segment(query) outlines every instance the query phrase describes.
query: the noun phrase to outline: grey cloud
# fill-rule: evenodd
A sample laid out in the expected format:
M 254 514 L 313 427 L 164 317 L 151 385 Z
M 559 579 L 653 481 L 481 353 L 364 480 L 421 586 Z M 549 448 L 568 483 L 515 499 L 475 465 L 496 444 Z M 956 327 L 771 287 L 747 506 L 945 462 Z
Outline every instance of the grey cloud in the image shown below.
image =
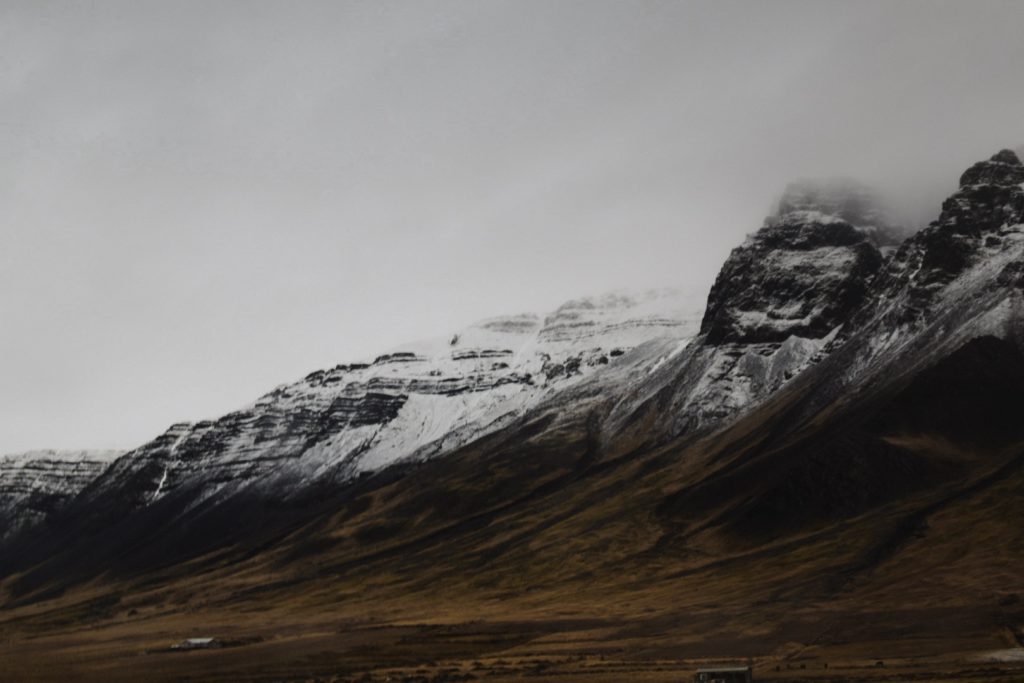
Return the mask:
M 1021 26 L 1024 8 L 1019 2 L 870 1 L 866 2 L 442 1 L 428 2 L 7 2 L 0 10 L 0 322 L 0 453 L 34 447 L 132 447 L 174 421 L 217 415 L 309 370 L 368 355 L 411 338 L 447 333 L 475 319 L 503 312 L 552 308 L 564 299 L 623 286 L 680 285 L 706 289 L 729 248 L 758 226 L 787 182 L 797 177 L 852 176 L 885 189 L 917 220 L 928 220 L 969 163 L 1024 140 Z

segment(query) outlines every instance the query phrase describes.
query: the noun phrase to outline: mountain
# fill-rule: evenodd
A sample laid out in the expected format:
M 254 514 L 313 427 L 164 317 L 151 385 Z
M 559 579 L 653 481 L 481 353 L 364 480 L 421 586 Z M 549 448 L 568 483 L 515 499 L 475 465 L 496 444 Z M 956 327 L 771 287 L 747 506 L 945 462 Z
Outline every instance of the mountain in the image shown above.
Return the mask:
M 820 327 L 829 337 L 810 366 L 773 398 L 768 411 L 782 410 L 770 438 L 779 444 L 765 451 L 760 463 L 749 462 L 720 475 L 717 487 L 757 472 L 757 488 L 746 488 L 744 498 L 730 514 L 735 531 L 772 536 L 815 527 L 827 520 L 844 519 L 932 487 L 969 482 L 1019 467 L 1018 445 L 1024 434 L 1016 417 L 1024 406 L 1024 392 L 1020 386 L 1022 327 L 1021 268 L 1024 261 L 1024 168 L 1014 153 L 1005 150 L 967 170 L 960 179 L 960 189 L 944 202 L 939 219 L 907 240 L 875 270 L 857 296 L 861 302 L 838 316 L 841 325 Z M 694 345 L 714 334 L 705 316 L 704 335 Z
M 60 509 L 101 473 L 115 459 L 124 452 L 115 450 L 77 451 L 40 450 L 11 455 L 0 456 L 0 543 L 22 530 L 33 526 Z
M 494 680 L 681 680 L 707 660 L 750 660 L 759 678 L 786 680 L 1014 680 L 1024 659 L 1024 549 L 1019 536 L 1024 514 L 1024 165 L 1006 150 L 967 169 L 933 223 L 903 241 L 867 191 L 847 181 L 793 184 L 764 224 L 731 254 L 710 292 L 703 316 L 664 316 L 663 297 L 575 301 L 543 320 L 518 317 L 485 323 L 443 340 L 401 348 L 363 365 L 314 373 L 221 420 L 177 428 L 120 459 L 40 525 L 8 542 L 0 561 L 0 670 L 13 680 Z M 170 653 L 172 643 L 203 636 L 219 638 L 217 651 Z
M 192 501 L 214 504 L 243 492 L 281 501 L 304 493 L 313 485 L 346 481 L 402 461 L 421 461 L 451 451 L 478 437 L 512 424 L 539 403 L 611 365 L 654 363 L 657 355 L 627 353 L 646 342 L 683 346 L 697 331 L 701 303 L 680 290 L 663 289 L 630 294 L 621 292 L 569 301 L 546 316 L 527 314 L 487 319 L 443 338 L 404 345 L 371 359 L 313 372 L 298 382 L 280 386 L 248 406 L 215 420 L 173 424 L 164 434 L 125 455 L 106 470 L 93 469 L 94 483 L 83 475 L 76 481 L 75 494 L 89 483 L 79 507 L 87 508 L 102 497 L 120 516 L 178 492 Z
M 822 218 L 828 221 L 841 221 L 869 234 L 870 238 L 881 247 L 896 245 L 913 232 L 903 225 L 895 210 L 881 192 L 854 179 L 848 178 L 825 178 L 821 179 L 802 179 L 789 184 L 779 200 L 773 216 L 769 220 L 777 223 L 785 221 L 796 222 Z
M 664 380 L 640 388 L 647 394 L 622 405 L 611 419 L 617 430 L 632 422 L 641 422 L 637 410 L 654 410 L 661 434 L 675 435 L 709 426 L 757 403 L 819 359 L 825 348 L 852 314 L 863 306 L 871 284 L 883 264 L 883 254 L 906 230 L 892 223 L 875 192 L 851 180 L 800 181 L 789 185 L 763 226 L 730 254 L 711 289 L 700 329 L 700 339 L 663 372 Z

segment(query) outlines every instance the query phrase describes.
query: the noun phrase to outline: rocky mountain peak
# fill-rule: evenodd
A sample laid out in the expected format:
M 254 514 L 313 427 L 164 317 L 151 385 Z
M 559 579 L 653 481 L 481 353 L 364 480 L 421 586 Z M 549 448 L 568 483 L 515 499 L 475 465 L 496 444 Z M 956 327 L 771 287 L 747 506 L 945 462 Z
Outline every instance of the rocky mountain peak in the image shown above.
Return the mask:
M 1024 184 L 1024 168 L 1016 152 L 1009 149 L 1002 149 L 988 160 L 976 163 L 963 173 L 959 181 L 960 187 L 985 184 L 1006 186 Z
M 1003 149 L 988 160 L 975 163 L 961 177 L 959 190 L 944 201 L 939 219 L 932 225 L 944 232 L 976 234 L 997 231 L 1005 226 L 1019 224 L 1024 216 L 1024 206 L 1021 202 L 1024 197 L 1024 167 L 1016 153 L 1008 149 Z
M 883 260 L 882 250 L 892 221 L 874 192 L 856 181 L 842 179 L 791 183 L 761 228 L 730 253 L 710 291 L 700 330 L 702 339 L 669 363 L 669 388 L 653 394 L 654 421 L 664 433 L 676 435 L 712 426 L 758 403 L 820 359 L 823 351 L 864 303 Z M 619 411 L 613 423 L 624 424 Z
M 804 181 L 790 185 L 780 201 L 778 210 L 766 219 L 764 226 L 730 254 L 711 291 L 701 329 L 708 343 L 779 343 L 794 335 L 807 338 L 821 338 L 840 325 L 849 312 L 861 303 L 868 283 L 883 262 L 875 231 L 864 228 L 880 223 L 881 211 L 875 208 L 863 186 L 846 180 L 815 183 Z
M 876 280 L 875 295 L 880 301 L 901 301 L 901 305 L 888 307 L 890 317 L 895 316 L 897 325 L 928 319 L 927 311 L 936 307 L 937 298 L 961 298 L 960 288 L 950 292 L 950 284 L 965 278 L 992 285 L 1024 281 L 1019 262 L 1021 249 L 1024 244 L 1024 167 L 1016 153 L 1005 148 L 987 160 L 975 163 L 961 176 L 959 189 L 944 201 L 938 219 L 902 244 L 887 262 L 883 272 Z
M 675 365 L 681 378 L 667 399 L 657 398 L 657 413 L 668 415 L 666 432 L 676 434 L 715 423 L 751 407 L 802 372 L 842 348 L 859 349 L 867 359 L 898 346 L 940 318 L 961 321 L 972 315 L 987 315 L 987 325 L 1000 326 L 1000 315 L 985 307 L 1005 304 L 1010 288 L 1024 289 L 1024 180 L 1018 155 L 1004 151 L 972 167 L 973 177 L 987 181 L 966 184 L 944 202 L 940 218 L 893 249 L 888 247 L 869 224 L 885 214 L 871 203 L 871 192 L 849 182 L 791 183 L 774 213 L 729 256 L 712 287 L 701 327 L 702 343 L 689 347 L 687 355 Z M 975 297 L 970 307 L 967 292 Z
M 1002 149 L 990 158 L 990 161 L 1010 164 L 1019 166 L 1022 165 L 1017 152 L 1007 149 Z

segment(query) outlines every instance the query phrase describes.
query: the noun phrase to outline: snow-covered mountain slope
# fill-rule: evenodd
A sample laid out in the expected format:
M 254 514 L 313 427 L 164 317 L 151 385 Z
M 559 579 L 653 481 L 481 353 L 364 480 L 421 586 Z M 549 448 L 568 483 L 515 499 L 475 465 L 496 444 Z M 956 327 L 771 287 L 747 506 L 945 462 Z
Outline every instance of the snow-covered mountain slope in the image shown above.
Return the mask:
M 21 529 L 35 524 L 59 509 L 99 475 L 111 462 L 125 452 L 114 450 L 91 450 L 73 451 L 39 450 L 19 454 L 0 456 L 0 542 Z
M 245 489 L 282 499 L 316 481 L 338 482 L 406 460 L 421 460 L 447 453 L 473 439 L 513 423 L 533 407 L 585 379 L 621 363 L 629 350 L 651 340 L 668 339 L 673 346 L 683 345 L 696 333 L 703 302 L 700 297 L 674 290 L 659 290 L 633 295 L 619 293 L 567 302 L 547 316 L 519 315 L 488 319 L 441 339 L 403 345 L 366 362 L 345 364 L 311 373 L 301 381 L 279 387 L 247 407 L 216 420 L 176 424 L 163 435 L 123 457 L 84 494 L 86 498 L 104 497 L 112 492 L 131 507 L 143 506 L 179 490 L 188 489 L 195 502 Z
M 876 194 L 852 180 L 803 181 L 788 186 L 775 212 L 728 257 L 711 289 L 698 340 L 666 364 L 652 381 L 628 388 L 611 416 L 612 432 L 621 431 L 637 418 L 638 411 L 653 410 L 660 435 L 672 436 L 713 425 L 764 399 L 819 358 L 822 351 L 867 299 L 869 286 L 884 263 L 882 249 L 888 248 L 903 231 L 889 222 L 885 208 L 874 203 Z

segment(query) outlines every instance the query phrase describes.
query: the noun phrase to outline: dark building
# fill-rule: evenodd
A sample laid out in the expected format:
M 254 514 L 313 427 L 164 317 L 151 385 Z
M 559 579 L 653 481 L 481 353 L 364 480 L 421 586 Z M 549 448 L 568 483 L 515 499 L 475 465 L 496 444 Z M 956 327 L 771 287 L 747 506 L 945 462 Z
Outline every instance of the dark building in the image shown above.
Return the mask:
M 753 679 L 751 666 L 719 666 L 717 667 L 698 668 L 695 677 L 695 683 L 752 683 Z

